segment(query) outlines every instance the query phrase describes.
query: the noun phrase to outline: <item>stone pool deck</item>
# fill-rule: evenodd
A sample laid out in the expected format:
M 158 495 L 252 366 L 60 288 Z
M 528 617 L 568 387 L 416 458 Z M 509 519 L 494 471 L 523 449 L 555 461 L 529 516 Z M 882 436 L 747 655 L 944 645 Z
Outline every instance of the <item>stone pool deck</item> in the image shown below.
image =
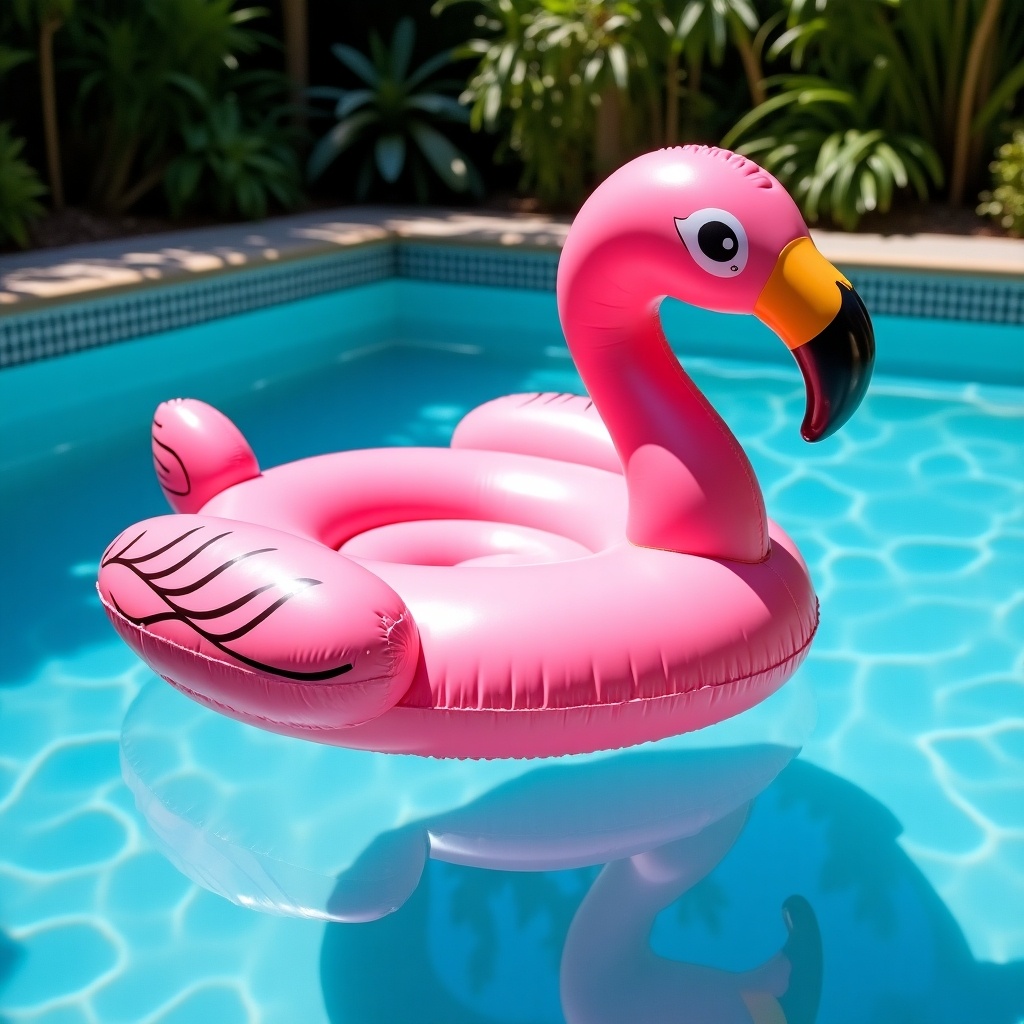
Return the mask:
M 350 247 L 399 240 L 461 246 L 554 251 L 562 246 L 570 220 L 536 215 L 501 215 L 487 212 L 413 208 L 349 207 L 239 224 L 231 224 L 0 256 L 0 317 L 165 284 L 196 280 L 233 271 L 326 255 Z M 837 266 L 1024 279 L 1024 241 L 1004 238 L 943 235 L 902 235 L 852 234 L 815 230 L 811 233 L 822 252 Z

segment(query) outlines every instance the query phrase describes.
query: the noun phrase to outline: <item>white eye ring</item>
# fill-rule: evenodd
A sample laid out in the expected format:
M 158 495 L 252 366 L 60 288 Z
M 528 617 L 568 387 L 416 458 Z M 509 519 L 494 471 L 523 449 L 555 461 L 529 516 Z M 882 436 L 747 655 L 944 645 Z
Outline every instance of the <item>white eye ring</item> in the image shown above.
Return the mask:
M 736 217 L 727 211 L 716 208 L 707 208 L 695 212 L 686 218 L 675 218 L 675 226 L 690 255 L 699 266 L 708 273 L 721 278 L 733 277 L 742 272 L 747 262 L 749 249 L 746 233 L 742 225 Z

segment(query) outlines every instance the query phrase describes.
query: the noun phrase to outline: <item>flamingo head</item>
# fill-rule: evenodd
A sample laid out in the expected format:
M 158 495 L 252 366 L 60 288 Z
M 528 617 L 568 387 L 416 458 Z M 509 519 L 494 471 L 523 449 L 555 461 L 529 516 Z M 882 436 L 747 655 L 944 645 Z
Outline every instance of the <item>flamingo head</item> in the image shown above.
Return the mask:
M 778 180 L 747 158 L 715 147 L 683 146 L 648 153 L 621 167 L 595 190 L 574 221 L 559 264 L 559 304 L 564 314 L 579 296 L 593 309 L 595 302 L 606 310 L 619 305 L 623 312 L 644 308 L 668 295 L 708 310 L 756 315 L 779 336 L 793 354 L 804 376 L 809 401 L 801 432 L 807 441 L 817 441 L 835 432 L 853 414 L 867 390 L 875 354 L 871 320 L 849 280 L 817 251 L 795 202 Z

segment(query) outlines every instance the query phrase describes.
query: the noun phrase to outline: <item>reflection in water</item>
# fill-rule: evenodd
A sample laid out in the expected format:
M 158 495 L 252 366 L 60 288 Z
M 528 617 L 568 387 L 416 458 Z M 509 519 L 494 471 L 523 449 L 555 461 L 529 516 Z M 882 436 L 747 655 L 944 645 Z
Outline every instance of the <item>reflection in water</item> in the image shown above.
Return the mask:
M 744 716 L 710 729 L 629 750 L 536 761 L 449 762 L 323 747 L 262 733 L 208 712 L 158 683 L 145 690 L 125 720 L 121 750 L 126 778 L 168 856 L 191 877 L 236 902 L 277 912 L 355 923 L 389 939 L 369 964 L 356 959 L 325 970 L 325 993 L 338 986 L 337 1020 L 459 1020 L 443 991 L 461 987 L 449 974 L 460 961 L 450 940 L 419 931 L 421 963 L 411 955 L 405 910 L 417 917 L 418 898 L 425 867 L 443 863 L 470 879 L 515 879 L 513 890 L 532 893 L 532 911 L 518 920 L 548 915 L 552 895 L 565 909 L 546 949 L 547 971 L 525 970 L 517 984 L 539 995 L 532 978 L 547 972 L 552 1018 L 572 1021 L 677 1020 L 681 1006 L 694 1023 L 811 1024 L 816 1009 L 821 957 L 814 914 L 804 901 L 793 901 L 792 941 L 806 953 L 797 971 L 788 948 L 741 974 L 654 956 L 647 940 L 655 915 L 715 868 L 741 831 L 752 801 L 792 759 L 813 718 L 809 691 L 795 684 Z M 487 991 L 487 977 L 524 967 L 521 956 L 504 948 L 503 924 L 487 917 L 490 900 L 459 893 L 460 881 L 444 912 L 483 926 L 484 941 L 464 960 L 471 986 Z M 349 1001 L 408 999 L 414 988 L 409 976 L 444 978 L 432 997 L 417 995 L 418 1006 L 349 1006 Z M 547 893 L 545 879 L 592 869 L 610 861 L 580 905 L 585 885 Z M 787 1019 L 783 1002 L 798 976 L 805 992 L 794 1002 L 807 1012 Z M 388 985 L 381 976 L 400 955 L 403 985 Z
M 20 957 L 20 951 L 18 945 L 6 935 L 4 931 L 0 928 L 0 991 L 1 993 L 9 976 L 13 974 Z
M 498 871 L 556 871 L 600 864 L 657 848 L 682 838 L 699 836 L 710 824 L 743 809 L 797 753 L 795 748 L 766 744 L 705 750 L 663 749 L 660 743 L 645 748 L 617 752 L 598 761 L 580 763 L 572 759 L 536 769 L 521 761 L 522 774 L 467 804 L 378 835 L 359 858 L 339 876 L 327 904 L 327 917 L 341 921 L 373 920 L 401 907 L 418 886 L 426 859 Z
M 608 864 L 586 890 L 593 872 L 538 873 L 460 870 L 456 876 L 428 872 L 423 885 L 397 913 L 369 925 L 328 927 L 323 949 L 322 978 L 328 1010 L 333 1021 L 387 1021 L 552 1020 L 577 1024 L 689 1022 L 693 1024 L 814 1024 L 821 989 L 822 955 L 820 933 L 811 905 L 797 895 L 786 901 L 784 915 L 789 935 L 783 948 L 753 969 L 737 972 L 658 956 L 648 942 L 655 917 L 710 873 L 732 847 L 747 820 L 750 797 L 769 780 L 784 748 L 761 747 L 718 751 L 717 769 L 731 780 L 729 801 L 711 783 L 712 760 L 682 756 L 674 763 L 662 763 L 666 778 L 705 795 L 700 815 L 672 822 L 675 832 L 697 831 Z M 613 799 L 607 813 L 609 847 L 646 843 L 624 822 L 616 829 Z M 562 836 L 550 829 L 551 852 L 544 858 L 534 837 L 535 863 L 559 861 Z M 385 977 L 400 949 L 401 981 L 394 984 Z M 567 800 L 565 820 L 578 820 L 578 807 Z M 514 829 L 503 829 L 509 850 L 518 845 Z M 584 781 L 579 778 L 570 796 L 583 797 Z M 467 824 L 475 809 L 468 807 L 462 820 Z M 349 891 L 352 880 L 344 878 L 340 887 Z M 508 854 L 487 859 L 507 862 Z
M 528 873 L 476 870 L 429 862 L 419 889 L 397 913 L 365 925 L 328 924 L 321 955 L 321 976 L 328 1014 L 336 1024 L 506 1022 L 733 1022 L 767 1024 L 1016 1024 L 1024 1014 L 1024 963 L 995 964 L 976 961 L 947 908 L 897 842 L 900 826 L 883 805 L 841 778 L 797 759 L 758 796 L 698 833 L 595 870 Z
M 901 826 L 884 806 L 839 776 L 792 758 L 809 729 L 808 691 L 797 678 L 757 710 L 693 735 L 619 752 L 543 761 L 457 762 L 349 751 L 273 736 L 211 713 L 157 682 L 146 687 L 126 718 L 121 746 L 125 776 L 167 855 L 193 879 L 236 902 L 277 913 L 328 919 L 321 950 L 321 987 L 331 1021 L 391 1024 L 678 1022 L 733 1024 L 1016 1024 L 1024 1012 L 1024 965 L 977 963 L 945 905 L 897 842 Z
M 582 902 L 569 928 L 562 959 L 560 981 L 562 1007 L 568 1024 L 609 1024 L 637 1020 L 659 1024 L 684 1020 L 699 1024 L 814 1024 L 820 994 L 822 957 L 820 934 L 812 908 L 798 895 L 787 901 L 785 917 L 790 934 L 784 949 L 749 971 L 732 972 L 657 956 L 650 947 L 649 938 L 656 915 L 709 874 L 732 847 L 747 820 L 747 807 L 742 807 L 698 834 L 606 866 Z
M 212 713 L 156 680 L 144 688 L 125 718 L 121 742 L 122 773 L 167 856 L 188 876 L 235 903 L 284 914 L 352 922 L 376 919 L 401 907 L 415 891 L 427 859 L 504 871 L 555 871 L 599 864 L 632 855 L 696 833 L 750 801 L 791 760 L 812 725 L 813 699 L 808 686 L 790 684 L 748 713 L 699 732 L 628 750 L 537 760 L 456 761 L 382 754 L 319 745 L 266 733 Z

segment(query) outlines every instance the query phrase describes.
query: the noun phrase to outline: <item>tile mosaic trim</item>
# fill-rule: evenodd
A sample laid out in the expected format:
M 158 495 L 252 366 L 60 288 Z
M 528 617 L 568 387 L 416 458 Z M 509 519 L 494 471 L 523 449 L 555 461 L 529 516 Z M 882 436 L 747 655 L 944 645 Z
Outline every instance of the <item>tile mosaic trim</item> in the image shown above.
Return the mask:
M 398 249 L 398 274 L 402 277 L 431 281 L 547 291 L 554 291 L 559 251 L 502 250 L 471 247 L 441 246 L 420 243 L 402 242 Z
M 1024 280 L 964 277 L 952 275 L 930 275 L 850 269 L 848 275 L 869 310 L 875 315 L 893 315 L 1013 324 L 1024 324 Z
M 119 296 L 66 305 L 0 318 L 0 368 L 126 340 L 329 292 L 394 277 L 397 271 L 395 244 L 383 243 L 304 260 L 214 276 L 198 281 L 130 291 Z
M 201 281 L 135 290 L 118 296 L 0 317 L 0 368 L 11 366 L 125 340 L 397 276 L 431 281 L 553 291 L 559 253 L 552 251 L 506 250 L 412 242 L 381 242 L 319 257 L 214 276 Z M 870 310 L 877 315 L 901 315 L 1024 325 L 1024 280 L 930 275 L 852 269 L 849 275 Z

